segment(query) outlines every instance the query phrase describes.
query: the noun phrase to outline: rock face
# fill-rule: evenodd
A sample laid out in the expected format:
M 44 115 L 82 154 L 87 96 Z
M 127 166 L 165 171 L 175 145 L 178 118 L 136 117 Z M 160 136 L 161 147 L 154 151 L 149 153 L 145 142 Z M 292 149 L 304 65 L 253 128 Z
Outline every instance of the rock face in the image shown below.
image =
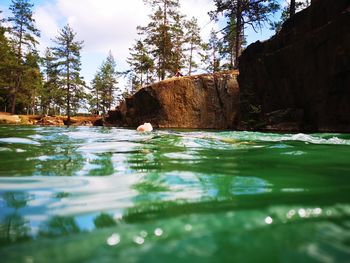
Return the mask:
M 150 122 L 154 127 L 167 128 L 179 128 L 226 129 L 235 128 L 238 122 L 239 96 L 239 90 L 237 80 L 237 72 L 231 71 L 214 74 L 209 74 L 187 77 L 173 78 L 153 84 L 143 88 L 131 97 L 122 102 L 116 111 L 111 111 L 106 121 L 113 125 L 135 127 L 145 122 Z
M 324 131 L 331 131 L 350 132 L 350 0 L 321 0 L 315 2 L 308 8 L 298 13 L 284 24 L 282 30 L 275 36 L 265 42 L 257 42 L 249 46 L 243 53 L 239 62 L 240 73 L 239 77 L 241 105 L 241 128 L 255 128 L 285 130 Z

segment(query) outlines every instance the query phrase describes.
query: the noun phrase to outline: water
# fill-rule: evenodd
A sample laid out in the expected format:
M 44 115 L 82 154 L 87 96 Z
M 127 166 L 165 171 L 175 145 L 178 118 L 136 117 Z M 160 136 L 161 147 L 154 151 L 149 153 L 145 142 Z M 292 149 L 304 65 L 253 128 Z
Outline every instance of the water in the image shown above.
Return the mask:
M 0 262 L 350 262 L 350 134 L 278 134 L 251 132 L 176 131 L 161 130 L 149 133 L 139 133 L 128 129 L 77 127 L 79 128 L 0 126 Z

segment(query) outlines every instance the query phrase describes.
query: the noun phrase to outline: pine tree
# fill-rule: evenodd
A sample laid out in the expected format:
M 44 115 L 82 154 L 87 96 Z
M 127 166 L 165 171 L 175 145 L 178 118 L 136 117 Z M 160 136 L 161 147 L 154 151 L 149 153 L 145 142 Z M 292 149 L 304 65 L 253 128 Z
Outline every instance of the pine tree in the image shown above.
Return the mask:
M 117 77 L 116 64 L 113 56 L 110 51 L 107 59 L 103 62 L 101 66 L 95 75 L 94 79 L 92 81 L 92 97 L 90 103 L 94 106 L 96 110 L 102 110 L 103 114 L 106 114 L 108 110 L 111 110 L 113 103 L 121 98 L 121 94 L 120 90 L 115 86 L 118 84 Z
M 186 38 L 184 29 L 187 21 L 185 20 L 185 16 L 179 13 L 175 13 L 177 14 L 174 14 L 174 20 L 172 25 L 171 26 L 171 36 L 172 36 L 171 40 L 173 48 L 170 52 L 170 53 L 169 70 L 170 76 L 174 76 L 180 69 L 184 67 L 186 63 L 187 58 L 186 60 L 185 48 Z
M 102 102 L 103 100 L 105 107 L 106 105 L 106 109 L 111 110 L 112 106 L 112 104 L 121 96 L 118 94 L 116 94 L 118 81 L 117 80 L 116 64 L 113 56 L 111 52 L 110 51 L 106 60 L 103 64 L 101 68 L 102 78 L 103 83 L 106 90 L 102 97 Z
M 16 74 L 15 73 L 17 69 L 17 59 L 13 48 L 8 39 L 5 35 L 6 30 L 1 24 L 4 20 L 0 20 L 0 104 L 1 106 L 0 110 L 5 112 L 9 109 L 11 101 L 11 91 Z
M 216 32 L 212 29 L 210 35 L 209 41 L 205 46 L 206 55 L 202 58 L 203 63 L 206 65 L 205 70 L 208 72 L 215 72 L 220 71 L 221 67 L 221 59 L 222 47 L 222 43 L 219 39 Z
M 269 22 L 268 16 L 277 10 L 279 6 L 276 0 L 214 0 L 216 7 L 216 11 L 210 12 L 211 18 L 217 18 L 219 14 L 224 14 L 227 19 L 235 21 L 235 47 L 234 54 L 235 60 L 234 67 L 238 67 L 238 58 L 241 54 L 242 46 L 244 35 L 244 29 L 246 25 L 252 26 L 254 30 L 262 27 L 264 22 Z
M 25 69 L 24 66 L 24 61 L 23 59 L 26 51 L 34 49 L 37 42 L 36 37 L 39 37 L 40 35 L 39 31 L 34 26 L 35 21 L 32 17 L 33 13 L 32 12 L 33 5 L 27 0 L 12 0 L 12 3 L 9 9 L 12 11 L 13 16 L 8 18 L 7 21 L 11 23 L 12 26 L 10 28 L 11 40 L 16 51 L 17 59 L 17 67 L 16 78 L 13 85 L 11 93 L 12 93 L 11 112 L 13 113 L 15 112 L 17 96 L 19 92 L 24 92 L 20 90 L 23 89 L 23 78 Z
M 151 5 L 154 13 L 150 15 L 151 22 L 145 27 L 138 26 L 139 34 L 144 36 L 144 42 L 150 49 L 149 51 L 152 55 L 154 60 L 158 78 L 159 80 L 163 80 L 167 76 L 174 75 L 180 65 L 177 65 L 184 54 L 181 54 L 182 50 L 179 45 L 181 30 L 179 30 L 179 21 L 183 17 L 179 13 L 179 9 L 180 5 L 178 0 L 145 0 L 145 2 Z
M 224 29 L 223 32 L 224 34 L 222 42 L 222 49 L 220 52 L 223 57 L 224 58 L 228 60 L 229 62 L 223 65 L 224 70 L 225 69 L 231 70 L 234 68 L 235 52 L 235 48 L 236 40 L 235 42 L 236 34 L 236 27 L 235 20 L 233 19 L 228 19 L 227 25 Z
M 70 119 L 72 111 L 75 112 L 77 111 L 83 98 L 85 93 L 84 90 L 85 83 L 83 79 L 80 75 L 81 67 L 81 61 L 80 52 L 82 48 L 83 41 L 79 41 L 75 40 L 76 34 L 70 26 L 66 25 L 61 30 L 58 35 L 55 39 L 56 46 L 52 48 L 54 59 L 54 63 L 56 63 L 58 68 L 59 77 L 60 83 L 61 88 L 65 90 L 65 95 L 66 113 L 68 118 L 67 122 L 70 123 Z
M 25 85 L 25 89 L 19 94 L 19 101 L 22 102 L 27 114 L 32 113 L 30 114 L 35 114 L 38 112 L 39 96 L 42 89 L 43 82 L 42 76 L 39 65 L 40 63 L 40 58 L 37 52 L 33 51 L 26 54 L 24 63 L 25 69 L 23 77 L 23 85 Z
M 302 1 L 290 1 L 290 4 L 289 4 L 282 9 L 281 16 L 279 20 L 280 21 L 273 21 L 269 23 L 270 25 L 270 30 L 274 30 L 276 33 L 280 31 L 282 27 L 282 25 L 288 18 L 292 17 L 295 13 L 300 11 L 306 8 L 310 5 L 310 1 L 308 0 L 304 0 Z
M 188 47 L 187 47 L 186 51 L 189 53 L 187 62 L 188 68 L 188 75 L 192 74 L 194 68 L 198 68 L 198 64 L 195 61 L 195 52 L 199 52 L 203 47 L 203 43 L 200 34 L 200 29 L 198 25 L 198 21 L 194 16 L 192 19 L 186 22 L 185 27 L 187 29 L 185 41 L 186 42 Z
M 145 45 L 141 40 L 137 40 L 133 47 L 129 49 L 130 51 L 130 57 L 126 60 L 129 65 L 136 78 L 138 79 L 140 87 L 151 82 L 153 79 L 152 80 L 152 75 L 154 68 L 154 64 L 152 59 L 148 53 L 147 51 L 147 47 Z
M 103 110 L 100 104 L 102 88 L 101 74 L 98 71 L 91 82 L 90 95 L 89 101 L 90 107 L 90 111 L 92 111 L 94 113 L 98 113 Z
M 296 7 L 296 2 L 295 0 L 291 0 L 290 2 L 290 6 L 289 11 L 290 17 L 294 16 L 295 15 Z
M 133 72 L 130 73 L 128 77 L 128 83 L 129 89 L 124 92 L 122 96 L 125 98 L 129 97 L 130 95 L 135 94 L 138 90 L 142 88 L 139 77 Z
M 41 111 L 46 114 L 52 114 L 56 115 L 56 114 L 61 112 L 61 108 L 64 106 L 64 102 L 63 97 L 64 97 L 64 93 L 59 84 L 59 71 L 58 66 L 55 62 L 55 59 L 52 53 L 52 49 L 47 48 L 43 60 L 43 65 L 45 74 L 44 83 L 41 90 L 40 95 L 40 99 Z

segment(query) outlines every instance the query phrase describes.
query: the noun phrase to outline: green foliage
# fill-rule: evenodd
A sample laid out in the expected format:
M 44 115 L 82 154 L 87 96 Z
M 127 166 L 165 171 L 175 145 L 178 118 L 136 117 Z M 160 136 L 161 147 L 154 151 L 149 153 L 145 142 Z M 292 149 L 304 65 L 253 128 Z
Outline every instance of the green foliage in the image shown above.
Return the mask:
M 243 126 L 247 129 L 252 129 L 263 128 L 261 127 L 265 125 L 265 123 L 261 122 L 261 115 L 262 109 L 261 102 L 258 97 L 255 90 L 249 85 L 240 91 L 240 102 L 241 118 L 241 122 Z
M 142 38 L 137 40 L 134 46 L 130 50 L 130 57 L 127 59 L 131 69 L 130 83 L 132 91 L 137 90 L 143 86 L 153 81 L 155 77 L 159 80 L 174 76 L 180 70 L 186 68 L 188 76 L 199 67 L 197 59 L 205 55 L 202 53 L 204 46 L 200 36 L 200 29 L 198 25 L 198 21 L 194 18 L 188 21 L 185 16 L 180 13 L 180 5 L 178 0 L 145 0 L 144 2 L 152 7 L 152 13 L 149 17 L 151 21 L 145 26 L 138 26 L 137 29 Z
M 186 60 L 185 48 L 184 46 L 187 40 L 186 37 L 186 31 L 185 33 L 184 29 L 186 26 L 187 21 L 185 20 L 185 16 L 181 14 L 179 12 L 174 15 L 174 22 L 172 26 L 171 27 L 171 34 L 172 36 L 171 41 L 173 46 L 173 50 L 171 52 L 171 58 L 169 66 L 170 68 L 170 72 L 169 76 L 174 76 L 181 68 L 185 67 Z
M 270 30 L 274 30 L 277 33 L 281 30 L 282 26 L 282 25 L 290 16 L 290 2 L 289 4 L 285 6 L 282 10 L 280 20 L 278 21 L 272 21 L 269 23 L 270 27 Z M 306 8 L 310 5 L 310 1 L 308 0 L 304 1 L 295 1 L 295 11 L 298 12 Z
M 47 48 L 44 57 L 42 61 L 43 66 L 45 75 L 45 79 L 40 94 L 40 104 L 42 113 L 56 115 L 60 113 L 64 105 L 64 90 L 60 86 L 58 65 L 55 62 L 55 58 L 52 53 L 51 49 Z
M 185 27 L 187 30 L 185 37 L 185 42 L 187 47 L 185 49 L 189 54 L 186 62 L 188 70 L 188 75 L 191 75 L 193 70 L 199 67 L 194 58 L 196 52 L 201 55 L 200 52 L 203 48 L 203 42 L 200 35 L 200 29 L 198 25 L 198 20 L 194 17 L 190 20 L 185 22 Z
M 3 217 L 0 223 L 0 245 L 2 246 L 7 245 L 10 243 L 15 243 L 22 242 L 30 240 L 30 228 L 28 222 L 28 220 L 26 219 L 18 213 L 14 212 Z
M 22 82 L 25 88 L 19 93 L 18 100 L 24 105 L 26 109 L 26 113 L 37 114 L 37 105 L 39 104 L 39 100 L 38 100 L 40 92 L 42 89 L 43 81 L 39 66 L 40 62 L 40 58 L 36 51 L 26 54 L 25 58 L 24 67 L 23 77 Z
M 67 217 L 53 216 L 49 221 L 44 224 L 41 225 L 39 231 L 39 235 L 43 237 L 52 237 L 67 236 L 71 234 L 74 234 L 82 232 L 81 231 L 78 225 L 74 219 L 73 217 Z
M 116 64 L 113 56 L 110 51 L 107 59 L 103 62 L 101 66 L 98 70 L 91 84 L 92 88 L 92 92 L 89 101 L 91 106 L 93 110 L 102 111 L 105 115 L 109 109 L 111 110 L 113 103 L 117 100 L 121 100 L 121 93 L 120 89 L 116 85 L 118 84 L 117 77 Z
M 150 16 L 151 23 L 144 27 L 137 27 L 140 35 L 144 36 L 143 42 L 156 65 L 156 73 L 159 80 L 163 79 L 167 76 L 173 76 L 181 65 L 183 56 L 182 43 L 182 37 L 183 33 L 182 28 L 182 24 L 183 17 L 179 12 L 179 0 L 146 0 L 145 2 L 151 5 L 153 12 Z
M 38 42 L 35 38 L 40 36 L 40 32 L 34 26 L 35 21 L 32 17 L 33 13 L 32 12 L 33 5 L 27 0 L 12 0 L 12 3 L 9 9 L 10 9 L 13 15 L 6 20 L 10 23 L 9 30 L 11 44 L 16 55 L 16 64 L 10 62 L 12 75 L 10 73 L 11 80 L 8 82 L 9 86 L 8 96 L 10 97 L 11 108 L 11 112 L 14 113 L 17 107 L 19 112 L 26 108 L 28 113 L 30 104 L 24 94 L 33 93 L 31 89 L 35 89 L 39 88 L 32 83 L 36 70 L 36 65 L 33 70 L 28 62 L 28 56 L 36 56 L 35 46 Z M 39 81 L 34 80 L 36 84 L 40 85 Z
M 126 98 L 135 93 L 142 88 L 142 85 L 139 77 L 133 72 L 130 73 L 128 77 L 128 81 L 129 89 L 125 91 L 122 95 L 123 98 Z
M 237 35 L 237 27 L 235 19 L 231 19 L 233 18 L 227 20 L 227 22 L 226 27 L 222 30 L 223 36 L 221 40 L 222 44 L 221 45 L 220 53 L 222 60 L 227 62 L 221 65 L 222 70 L 230 70 L 234 69 L 235 63 L 235 52 L 237 43 L 236 39 Z M 239 40 L 242 46 L 246 45 L 246 38 L 244 34 L 241 34 L 240 40 Z M 241 49 L 241 47 L 238 48 Z
M 269 21 L 269 15 L 274 12 L 278 10 L 279 6 L 277 0 L 231 0 L 213 0 L 216 6 L 216 10 L 210 12 L 210 16 L 214 19 L 218 19 L 219 14 L 223 14 L 227 18 L 229 22 L 224 30 L 225 34 L 228 39 L 231 39 L 231 43 L 235 43 L 234 46 L 234 52 L 233 52 L 235 61 L 234 63 L 234 67 L 238 67 L 238 58 L 241 52 L 244 39 L 244 28 L 248 25 L 252 27 L 256 31 L 262 28 L 264 23 Z M 234 34 L 232 34 L 233 30 L 234 28 Z
M 111 227 L 118 225 L 117 224 L 116 220 L 110 215 L 105 213 L 101 213 L 101 214 L 97 216 L 94 220 L 94 224 L 96 228 L 100 228 Z
M 17 68 L 17 60 L 14 49 L 13 49 L 5 35 L 5 29 L 0 26 L 0 106 L 0 111 L 6 111 L 10 108 L 11 96 L 11 92 L 13 88 L 13 81 L 15 77 L 15 71 Z
M 80 52 L 82 48 L 83 41 L 79 41 L 75 40 L 76 34 L 70 26 L 66 24 L 61 30 L 58 35 L 55 39 L 56 46 L 51 49 L 53 54 L 53 58 L 54 63 L 57 67 L 58 73 L 58 82 L 61 89 L 64 90 L 65 95 L 66 113 L 68 117 L 68 121 L 70 121 L 71 112 L 76 113 L 81 105 L 81 103 L 85 98 L 85 90 L 84 92 L 85 83 L 83 79 L 80 75 L 81 67 L 81 61 Z
M 40 37 L 40 32 L 36 29 L 34 25 L 35 21 L 32 17 L 33 13 L 32 11 L 33 5 L 27 0 L 12 0 L 12 4 L 9 9 L 12 11 L 13 16 L 8 18 L 8 21 L 12 23 L 12 26 L 10 27 L 11 39 L 15 46 L 16 46 L 18 59 L 21 59 L 23 54 L 23 47 L 25 46 L 30 49 L 34 47 L 38 43 L 35 37 Z
M 148 48 L 145 44 L 145 43 L 140 40 L 137 40 L 133 47 L 129 49 L 130 51 L 130 57 L 126 60 L 129 65 L 133 73 L 135 80 L 139 82 L 140 87 L 153 81 L 154 64 L 152 59 L 148 52 Z
M 206 65 L 205 70 L 208 72 L 216 72 L 220 70 L 221 68 L 221 58 L 220 54 L 222 50 L 222 43 L 219 39 L 216 32 L 212 29 L 210 35 L 209 42 L 205 44 L 204 49 L 206 53 L 205 54 L 202 58 L 202 62 Z

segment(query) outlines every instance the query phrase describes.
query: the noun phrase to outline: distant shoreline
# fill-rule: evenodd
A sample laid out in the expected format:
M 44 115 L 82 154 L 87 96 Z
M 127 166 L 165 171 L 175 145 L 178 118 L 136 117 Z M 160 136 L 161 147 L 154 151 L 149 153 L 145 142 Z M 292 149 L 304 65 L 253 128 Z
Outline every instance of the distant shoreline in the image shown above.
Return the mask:
M 67 124 L 67 116 L 56 115 L 52 116 L 44 115 L 13 115 L 9 113 L 4 112 L 0 112 L 0 124 L 7 125 L 32 125 L 55 126 L 63 126 Z M 75 126 L 102 126 L 103 116 L 91 116 L 75 116 L 71 117 L 70 125 Z

